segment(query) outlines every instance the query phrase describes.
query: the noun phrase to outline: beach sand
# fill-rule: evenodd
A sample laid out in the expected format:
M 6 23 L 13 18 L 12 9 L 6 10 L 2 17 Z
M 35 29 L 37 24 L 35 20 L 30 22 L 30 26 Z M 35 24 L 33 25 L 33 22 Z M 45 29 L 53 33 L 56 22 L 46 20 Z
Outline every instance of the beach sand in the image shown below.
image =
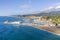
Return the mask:
M 60 28 L 55 26 L 43 26 L 36 24 L 34 24 L 30 25 L 36 28 L 40 28 L 44 30 L 46 30 L 55 34 L 60 35 Z

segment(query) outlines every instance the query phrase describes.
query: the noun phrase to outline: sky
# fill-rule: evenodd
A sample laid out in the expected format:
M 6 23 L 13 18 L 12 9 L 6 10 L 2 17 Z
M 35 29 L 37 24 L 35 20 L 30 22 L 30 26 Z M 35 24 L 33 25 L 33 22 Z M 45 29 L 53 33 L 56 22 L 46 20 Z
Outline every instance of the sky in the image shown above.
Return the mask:
M 41 10 L 50 6 L 60 3 L 60 0 L 0 0 L 0 16 L 4 16 L 15 15 L 21 15 L 28 14 L 32 14 Z

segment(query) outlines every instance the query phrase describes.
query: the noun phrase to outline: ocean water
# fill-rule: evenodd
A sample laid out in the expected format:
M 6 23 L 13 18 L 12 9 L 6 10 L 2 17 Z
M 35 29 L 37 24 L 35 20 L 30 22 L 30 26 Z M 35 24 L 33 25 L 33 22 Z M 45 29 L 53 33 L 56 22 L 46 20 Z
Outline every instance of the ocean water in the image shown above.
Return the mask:
M 0 40 L 60 40 L 60 36 L 58 36 L 56 35 L 43 30 L 39 29 L 29 26 L 25 26 L 21 25 L 23 26 L 19 25 L 21 26 L 12 25 L 4 24 L 3 22 L 7 20 L 12 21 L 20 20 L 23 21 L 23 18 L 16 18 L 8 17 L 4 16 L 3 18 L 1 15 L 0 20 Z

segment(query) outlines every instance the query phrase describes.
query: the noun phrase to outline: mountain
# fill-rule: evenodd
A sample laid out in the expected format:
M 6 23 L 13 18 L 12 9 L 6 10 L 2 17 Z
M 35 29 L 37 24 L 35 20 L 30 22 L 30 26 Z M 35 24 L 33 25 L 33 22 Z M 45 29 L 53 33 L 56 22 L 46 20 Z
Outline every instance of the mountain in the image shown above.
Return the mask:
M 39 13 L 34 15 L 38 15 L 47 16 L 53 16 L 60 15 L 60 3 L 55 5 L 54 5 L 47 8 L 41 9 L 43 10 Z
M 42 12 L 47 12 L 56 11 L 60 11 L 60 3 L 55 5 L 42 9 Z
M 32 16 L 60 16 L 60 11 L 53 11 L 49 12 L 44 12 L 33 14 L 22 15 L 18 15 L 16 16 L 21 17 Z
M 40 15 L 45 16 L 43 15 L 48 16 L 60 16 L 60 11 L 52 11 L 50 12 L 42 14 L 44 13 L 40 13 Z
M 59 15 L 60 17 L 60 3 L 59 2 L 58 4 L 45 8 L 37 12 L 36 11 L 31 14 L 23 15 L 16 15 L 19 16 L 23 17 L 28 16 L 58 16 Z
M 56 4 L 52 6 L 45 8 L 40 11 L 40 13 L 31 14 L 31 15 L 40 16 L 53 16 L 60 15 L 60 3 Z

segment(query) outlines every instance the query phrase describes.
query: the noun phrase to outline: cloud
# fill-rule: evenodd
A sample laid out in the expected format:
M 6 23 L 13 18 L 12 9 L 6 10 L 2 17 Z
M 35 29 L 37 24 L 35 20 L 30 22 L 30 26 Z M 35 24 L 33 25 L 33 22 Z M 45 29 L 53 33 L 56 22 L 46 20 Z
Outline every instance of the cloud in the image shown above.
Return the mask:
M 60 7 L 60 3 L 57 3 L 49 7 L 41 9 L 41 11 L 45 11 L 55 9 L 59 9 Z
M 32 7 L 31 2 L 32 4 L 32 0 L 28 0 L 28 4 L 24 4 L 20 5 L 20 8 L 24 9 L 29 8 L 31 8 Z
M 52 5 L 51 7 L 45 8 L 42 10 L 49 10 L 53 8 Z
M 57 9 L 60 8 L 60 3 L 57 3 L 55 8 Z
M 20 4 L 20 8 L 25 9 L 30 8 L 32 6 L 25 4 L 21 5 Z
M 41 9 L 41 11 L 44 11 L 49 10 L 54 8 L 51 6 L 46 8 Z
M 55 8 L 56 9 L 60 8 L 60 5 Z

